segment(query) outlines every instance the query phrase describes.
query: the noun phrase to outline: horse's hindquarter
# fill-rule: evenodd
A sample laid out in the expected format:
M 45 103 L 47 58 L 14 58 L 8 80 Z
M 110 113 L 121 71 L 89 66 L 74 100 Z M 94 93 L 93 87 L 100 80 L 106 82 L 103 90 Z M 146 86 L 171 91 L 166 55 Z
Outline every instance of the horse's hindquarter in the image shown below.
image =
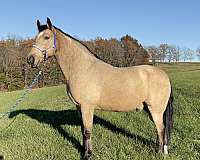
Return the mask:
M 170 94 L 171 90 L 171 86 L 169 78 L 167 74 L 162 70 L 156 67 L 144 65 L 142 69 L 146 72 L 147 76 L 148 90 L 148 95 L 146 100 L 144 101 L 148 104 L 149 108 L 150 109 L 154 110 L 156 112 L 164 112 L 164 111 L 166 108 Z

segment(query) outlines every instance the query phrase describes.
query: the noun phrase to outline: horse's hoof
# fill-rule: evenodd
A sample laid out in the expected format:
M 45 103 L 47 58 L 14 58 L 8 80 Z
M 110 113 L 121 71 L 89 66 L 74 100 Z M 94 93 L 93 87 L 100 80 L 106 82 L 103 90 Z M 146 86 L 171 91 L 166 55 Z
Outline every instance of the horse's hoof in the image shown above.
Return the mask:
M 167 154 L 168 154 L 168 146 L 166 145 L 165 144 L 163 148 L 164 152 L 162 153 Z
M 169 149 L 168 145 L 164 145 L 163 147 L 159 147 L 158 153 L 166 155 L 168 154 L 168 147 Z
M 92 158 L 88 155 L 84 155 L 84 156 L 83 160 L 90 160 Z
M 164 148 L 163 147 L 159 147 L 158 150 L 159 155 L 160 154 L 164 154 Z
M 3 160 L 4 159 L 3 155 L 0 155 L 0 160 Z
M 82 159 L 86 160 L 90 160 L 91 158 L 92 153 L 93 152 L 89 151 L 84 154 L 84 158 Z

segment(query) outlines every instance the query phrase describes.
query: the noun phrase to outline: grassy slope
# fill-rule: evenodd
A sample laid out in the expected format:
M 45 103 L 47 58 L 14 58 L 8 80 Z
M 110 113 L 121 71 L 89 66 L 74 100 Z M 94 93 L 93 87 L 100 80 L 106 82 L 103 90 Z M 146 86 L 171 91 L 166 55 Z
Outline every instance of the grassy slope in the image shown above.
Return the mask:
M 160 66 L 169 73 L 173 84 L 175 100 L 174 128 L 172 138 L 171 155 L 164 157 L 156 152 L 155 142 L 156 138 L 156 131 L 154 125 L 149 119 L 146 113 L 142 112 L 138 113 L 121 113 L 103 112 L 97 111 L 95 115 L 93 131 L 93 159 L 98 160 L 106 160 L 111 159 L 115 160 L 130 159 L 200 159 L 200 98 L 200 64 L 191 64 L 169 65 L 164 64 Z M 0 154 L 3 154 L 7 160 L 24 160 L 35 159 L 39 160 L 46 159 L 66 160 L 80 159 L 81 141 L 80 121 L 74 107 L 65 95 L 65 86 L 51 87 L 34 90 L 23 103 L 19 106 L 18 111 L 12 113 L 9 118 L 0 119 Z M 17 92 L 3 93 L 0 94 L 0 112 L 6 111 L 19 95 L 22 91 L 15 91 Z M 8 128 L 6 128 L 11 121 L 12 125 Z

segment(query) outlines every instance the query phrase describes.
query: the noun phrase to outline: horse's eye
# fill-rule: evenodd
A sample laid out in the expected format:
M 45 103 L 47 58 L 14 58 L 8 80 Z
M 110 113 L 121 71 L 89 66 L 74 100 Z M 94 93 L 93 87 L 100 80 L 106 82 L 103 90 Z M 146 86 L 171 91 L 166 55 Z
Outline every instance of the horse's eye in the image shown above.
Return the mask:
M 44 39 L 47 40 L 50 38 L 49 36 L 45 36 Z

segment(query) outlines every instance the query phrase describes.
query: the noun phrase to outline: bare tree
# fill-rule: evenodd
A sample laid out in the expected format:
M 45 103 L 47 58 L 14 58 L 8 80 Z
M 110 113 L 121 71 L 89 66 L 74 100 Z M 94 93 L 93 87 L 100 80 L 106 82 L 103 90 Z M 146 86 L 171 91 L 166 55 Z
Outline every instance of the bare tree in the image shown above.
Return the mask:
M 13 49 L 14 49 L 12 45 L 12 44 L 6 42 L 4 46 L 0 48 L 0 67 L 5 74 L 7 74 L 8 70 L 9 72 L 10 67 L 12 67 L 16 61 L 16 54 L 14 54 Z
M 190 62 L 193 60 L 194 56 L 194 51 L 191 49 L 189 49 L 188 56 L 188 60 L 189 58 Z
M 173 59 L 175 62 L 179 62 L 180 61 L 181 53 L 182 55 L 181 48 L 178 46 L 174 46 L 175 51 L 174 52 Z
M 194 51 L 192 49 L 185 47 L 183 48 L 182 49 L 182 57 L 184 61 L 190 60 L 191 62 L 192 60 L 194 55 Z
M 161 58 L 164 62 L 164 59 L 167 59 L 169 63 L 172 61 L 174 61 L 175 54 L 176 50 L 175 46 L 166 44 L 161 44 L 159 47 L 159 52 L 161 53 L 159 53 L 162 58 Z
M 170 45 L 168 45 L 167 50 L 167 58 L 169 63 L 174 60 L 174 56 L 176 51 L 176 48 L 174 46 Z
M 161 58 L 160 59 L 160 54 L 158 53 L 160 53 L 158 48 L 155 46 L 150 46 L 146 48 L 146 49 L 150 56 L 150 58 L 152 61 L 153 65 L 155 65 L 156 61 L 156 60 L 160 60 Z
M 200 47 L 198 47 L 196 51 L 196 54 L 198 58 L 199 61 L 200 59 Z
M 188 56 L 189 48 L 185 47 L 184 47 L 180 50 L 182 50 L 182 58 L 184 62 L 188 60 Z
M 168 44 L 160 44 L 159 49 L 160 61 L 163 62 L 164 62 L 166 57 L 167 57 L 168 49 Z

